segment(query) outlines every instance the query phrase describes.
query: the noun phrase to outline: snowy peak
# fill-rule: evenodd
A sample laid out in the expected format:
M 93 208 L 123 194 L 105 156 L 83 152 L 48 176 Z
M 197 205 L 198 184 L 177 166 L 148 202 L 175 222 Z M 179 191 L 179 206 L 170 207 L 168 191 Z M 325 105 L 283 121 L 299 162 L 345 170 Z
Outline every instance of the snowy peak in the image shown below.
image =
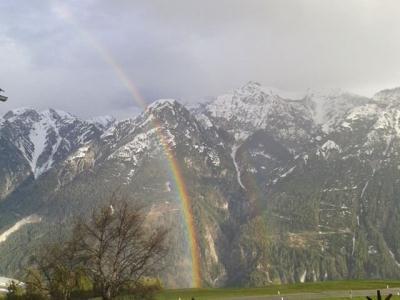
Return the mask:
M 251 81 L 232 93 L 220 96 L 214 101 L 208 104 L 206 108 L 212 117 L 240 122 L 251 123 L 253 127 L 265 127 L 273 117 L 283 117 L 283 120 L 288 119 L 301 118 L 312 121 L 316 127 L 320 127 L 323 131 L 327 133 L 333 130 L 333 128 L 342 122 L 346 114 L 353 108 L 369 103 L 371 99 L 344 91 L 340 89 L 328 89 L 308 90 L 304 92 L 290 92 L 284 91 L 271 87 L 266 87 L 256 82 Z
M 216 132 L 211 128 L 212 124 L 208 127 L 188 110 L 185 106 L 174 100 L 170 99 L 154 101 L 146 110 L 135 119 L 130 122 L 125 121 L 117 123 L 115 127 L 102 136 L 103 140 L 110 148 L 108 159 L 115 159 L 130 163 L 131 171 L 127 178 L 131 178 L 143 160 L 154 155 L 158 156 L 167 147 L 173 151 L 177 150 L 176 146 L 180 145 L 181 151 L 185 146 L 188 156 L 191 151 L 200 152 L 204 155 L 213 147 L 218 147 L 218 142 L 210 143 L 212 146 L 207 145 L 208 139 L 212 139 L 216 137 Z M 208 156 L 210 160 L 217 164 L 217 158 L 214 152 Z
M 108 144 L 113 148 L 117 148 L 134 138 L 138 134 L 142 134 L 145 132 L 150 132 L 150 136 L 154 134 L 154 128 L 159 126 L 164 127 L 173 127 L 172 123 L 175 123 L 178 118 L 179 112 L 184 110 L 188 111 L 184 107 L 175 100 L 171 99 L 162 99 L 152 103 L 139 115 L 134 119 L 128 119 L 116 122 L 105 131 L 101 137 L 104 143 Z
M 19 149 L 21 154 L 29 165 L 32 173 L 36 178 L 48 170 L 54 165 L 61 161 L 67 156 L 69 152 L 74 150 L 81 145 L 89 141 L 102 132 L 100 128 L 88 122 L 82 120 L 68 113 L 59 110 L 49 109 L 39 112 L 33 109 L 27 108 L 11 110 L 6 113 L 0 126 L 0 130 L 6 138 Z
M 258 116 L 261 117 L 268 111 L 272 103 L 271 96 L 263 92 L 259 84 L 251 82 L 241 88 L 234 91 L 233 94 L 220 95 L 216 100 L 207 105 L 206 109 L 208 110 L 212 117 L 223 118 L 229 120 L 236 118 L 236 119 L 249 120 L 249 118 Z M 248 114 L 254 114 L 251 116 Z
M 28 162 L 35 177 L 36 178 L 49 169 L 53 164 L 54 155 L 57 151 L 62 141 L 59 130 L 61 128 L 60 123 L 66 121 L 70 123 L 76 120 L 70 115 L 62 112 L 60 113 L 54 110 L 50 109 L 40 112 L 31 109 L 9 111 L 4 117 L 4 119 L 11 123 L 12 133 L 14 136 L 14 143 L 21 152 Z M 49 153 L 46 160 L 44 157 L 45 152 Z
M 37 114 L 38 112 L 32 108 L 26 107 L 22 107 L 20 108 L 14 109 L 6 113 L 3 117 L 5 119 L 10 119 L 14 117 L 30 115 L 31 114 Z
M 39 112 L 37 110 L 30 108 L 19 108 L 10 111 L 6 113 L 3 117 L 4 120 L 8 120 L 10 122 L 18 121 L 18 119 L 37 121 L 42 118 L 45 118 L 55 120 L 61 120 L 74 119 L 77 118 L 68 113 L 60 110 L 49 109 Z
M 227 94 L 219 96 L 216 100 L 208 104 L 206 108 L 213 117 L 229 119 L 241 119 L 249 121 L 253 119 L 254 126 L 256 126 L 266 122 L 268 118 L 271 114 L 286 114 L 294 110 L 303 110 L 304 115 L 306 118 L 305 106 L 302 100 L 306 97 L 306 93 L 290 92 L 280 90 L 276 88 L 263 86 L 256 82 L 251 81 L 238 89 L 234 90 L 232 94 Z
M 255 96 L 262 93 L 263 94 L 283 99 L 290 100 L 298 100 L 302 99 L 306 96 L 306 92 L 285 91 L 275 87 L 263 86 L 259 83 L 254 81 L 250 81 L 240 88 L 234 91 L 238 95 L 251 96 Z
M 274 98 L 280 96 L 276 92 L 279 90 L 267 87 L 263 87 L 257 82 L 250 81 L 239 89 L 234 90 L 232 97 L 241 101 L 245 103 L 253 104 L 267 104 L 271 102 Z
M 400 104 L 400 87 L 395 87 L 397 88 L 390 89 L 386 89 L 381 91 L 377 93 L 373 96 L 373 100 L 374 100 L 381 103 L 388 104 Z
M 116 147 L 137 134 L 149 131 L 153 128 L 159 126 L 170 136 L 178 135 L 182 132 L 192 137 L 195 132 L 211 131 L 222 128 L 234 137 L 236 144 L 244 141 L 258 130 L 266 130 L 276 139 L 280 140 L 291 149 L 300 149 L 317 135 L 323 136 L 320 129 L 327 134 L 348 126 L 352 127 L 355 119 L 363 119 L 364 108 L 368 108 L 368 113 L 378 120 L 377 111 L 387 112 L 387 106 L 378 103 L 396 103 L 400 98 L 400 88 L 381 91 L 371 99 L 346 92 L 340 89 L 310 90 L 300 93 L 285 92 L 278 89 L 264 86 L 254 81 L 251 81 L 229 94 L 219 96 L 213 101 L 190 111 L 174 99 L 161 99 L 151 103 L 137 118 L 122 122 L 116 122 L 114 118 L 109 116 L 102 116 L 84 120 L 62 111 L 51 109 L 39 111 L 29 108 L 21 108 L 10 111 L 4 115 L 0 124 L 0 129 L 19 150 L 29 165 L 36 178 L 48 170 L 58 162 L 97 137 L 101 138 L 103 142 Z M 376 127 L 383 128 L 384 117 Z M 394 121 L 390 120 L 391 124 L 397 120 L 397 114 L 393 114 Z
M 262 92 L 262 87 L 260 83 L 252 81 L 250 81 L 244 85 L 240 88 L 234 91 L 238 94 L 245 95 L 253 95 L 258 94 Z
M 150 104 L 141 115 L 138 116 L 136 120 L 140 127 L 144 124 L 148 124 L 149 122 L 153 122 L 160 123 L 157 125 L 165 125 L 168 127 L 175 126 L 177 121 L 178 122 L 189 117 L 190 113 L 184 106 L 177 101 L 173 99 L 160 99 Z
M 71 114 L 60 110 L 50 109 L 49 109 L 42 111 L 40 114 L 44 117 L 55 121 L 56 122 L 61 122 L 65 124 L 69 124 L 74 122 L 79 119 Z
M 268 129 L 273 131 L 275 135 L 285 139 L 293 141 L 299 137 L 301 139 L 308 138 L 309 133 L 307 131 L 314 130 L 310 115 L 305 105 L 301 100 L 291 99 L 288 98 L 289 93 L 283 93 L 284 97 L 280 95 L 278 90 L 264 87 L 257 83 L 253 82 L 249 82 L 248 84 L 230 94 L 220 96 L 214 101 L 208 104 L 204 109 L 204 113 L 212 119 L 215 124 L 226 129 L 233 134 L 237 141 L 242 141 L 257 130 Z
M 88 123 L 91 123 L 98 127 L 100 129 L 105 130 L 109 128 L 115 124 L 116 123 L 116 119 L 114 117 L 107 115 L 103 116 L 98 116 L 87 120 Z
M 12 110 L 6 113 L 3 117 L 3 126 L 8 126 L 17 130 L 21 131 L 25 131 L 29 130 L 36 123 L 41 123 L 45 127 L 60 127 L 72 124 L 75 122 L 82 122 L 80 119 L 68 113 L 59 110 L 49 109 L 40 112 L 36 110 L 28 108 L 24 108 L 22 109 L 18 109 Z
M 338 89 L 330 89 L 326 90 L 310 90 L 304 101 L 310 110 L 314 122 L 321 127 L 323 131 L 327 133 L 334 129 L 332 128 L 342 122 L 346 114 L 352 109 L 359 106 L 367 104 L 370 100 L 370 99 Z
M 175 99 L 160 99 L 153 102 L 149 105 L 147 106 L 146 111 L 160 110 L 166 107 L 172 108 L 179 104 L 178 103 Z

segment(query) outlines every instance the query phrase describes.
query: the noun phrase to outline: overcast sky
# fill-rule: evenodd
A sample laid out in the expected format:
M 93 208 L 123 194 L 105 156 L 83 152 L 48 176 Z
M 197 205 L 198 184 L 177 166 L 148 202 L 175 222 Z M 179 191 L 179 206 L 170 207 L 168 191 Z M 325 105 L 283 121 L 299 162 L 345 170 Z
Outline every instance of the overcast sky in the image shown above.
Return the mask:
M 400 1 L 370 0 L 287 0 L 159 0 L 0 0 L 0 87 L 5 89 L 10 99 L 6 104 L 0 104 L 0 114 L 12 108 L 29 106 L 40 109 L 51 107 L 65 110 L 83 117 L 108 114 L 124 117 L 137 111 L 134 100 L 105 56 L 111 57 L 136 86 L 147 102 L 160 98 L 175 98 L 184 102 L 197 101 L 231 91 L 250 80 L 289 91 L 300 91 L 310 88 L 339 87 L 368 96 L 381 89 L 400 85 Z

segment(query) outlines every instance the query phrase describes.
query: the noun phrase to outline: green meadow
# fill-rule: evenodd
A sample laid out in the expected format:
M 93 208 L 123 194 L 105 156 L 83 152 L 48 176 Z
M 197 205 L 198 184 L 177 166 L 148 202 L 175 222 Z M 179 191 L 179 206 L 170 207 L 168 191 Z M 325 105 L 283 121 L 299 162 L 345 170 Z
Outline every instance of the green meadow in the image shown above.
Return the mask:
M 280 295 L 308 293 L 318 293 L 330 291 L 371 290 L 375 290 L 380 289 L 386 296 L 385 290 L 388 284 L 390 288 L 400 288 L 400 281 L 355 281 L 333 281 L 313 283 L 294 284 L 282 285 L 275 285 L 259 288 L 212 288 L 190 289 L 166 289 L 157 294 L 155 298 L 157 300 L 190 300 L 193 298 L 196 300 L 214 300 L 238 298 L 243 297 L 262 296 L 277 295 L 279 290 Z M 119 300 L 135 300 L 133 296 L 126 295 L 116 298 Z M 339 300 L 350 299 L 350 297 L 334 297 L 330 298 L 322 298 L 325 300 Z M 356 300 L 367 299 L 364 297 L 352 297 L 351 299 Z M 390 300 L 400 300 L 400 296 L 393 296 Z M 5 299 L 0 294 L 0 300 Z M 97 300 L 101 298 L 94 298 Z
M 345 298 L 343 297 L 339 297 L 341 298 L 325 298 L 322 300 L 348 300 L 350 299 L 349 297 Z M 366 297 L 354 297 L 352 298 L 351 299 L 354 300 L 366 300 Z M 400 298 L 399 296 L 394 296 L 390 299 L 393 300 L 399 300 Z M 372 298 L 374 299 L 377 297 Z
M 327 291 L 362 290 L 385 289 L 388 284 L 390 288 L 400 287 L 400 281 L 331 281 L 327 282 L 311 283 L 283 285 L 273 285 L 261 288 L 226 288 L 216 289 L 212 288 L 208 289 L 177 289 L 165 290 L 158 294 L 156 300 L 176 300 L 180 298 L 183 300 L 189 300 L 193 297 L 197 300 L 206 300 L 230 298 L 245 296 L 277 295 L 278 291 L 282 294 L 313 293 L 317 293 Z M 366 299 L 363 297 L 353 297 L 352 299 Z M 345 298 L 331 298 L 334 299 L 349 299 L 349 297 Z M 400 299 L 400 297 L 392 297 L 392 299 Z M 125 299 L 129 299 L 127 296 Z

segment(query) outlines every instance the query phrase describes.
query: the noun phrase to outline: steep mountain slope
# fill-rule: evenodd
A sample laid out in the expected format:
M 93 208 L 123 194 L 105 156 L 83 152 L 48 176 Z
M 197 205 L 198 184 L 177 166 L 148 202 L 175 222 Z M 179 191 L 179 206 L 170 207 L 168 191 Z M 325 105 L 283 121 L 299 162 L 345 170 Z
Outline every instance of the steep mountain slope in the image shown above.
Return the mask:
M 31 109 L 26 108 L 11 111 L 4 115 L 0 122 L 0 138 L 4 141 L 1 145 L 8 148 L 3 150 L 0 155 L 7 156 L 0 160 L 0 165 L 4 169 L 0 176 L 3 176 L 0 185 L 0 200 L 15 189 L 20 184 L 26 180 L 31 180 L 38 177 L 50 169 L 66 159 L 68 155 L 84 144 L 98 137 L 108 128 L 113 124 L 114 120 L 110 118 L 103 118 L 99 120 L 85 121 L 64 112 L 51 109 L 41 112 Z
M 101 138 L 83 146 L 69 156 L 63 163 L 44 174 L 29 185 L 19 189 L 2 202 L 0 212 L 7 212 L 9 222 L 3 227 L 9 227 L 22 218 L 37 215 L 41 217 L 41 223 L 29 225 L 16 233 L 3 244 L 3 253 L 7 253 L 17 240 L 29 240 L 30 230 L 39 231 L 55 220 L 66 222 L 73 216 L 90 213 L 91 209 L 103 203 L 116 190 L 146 204 L 149 216 L 155 222 L 166 223 L 171 228 L 170 243 L 174 245 L 170 260 L 175 265 L 174 274 L 166 274 L 165 278 L 169 285 L 178 286 L 187 286 L 191 284 L 190 273 L 191 264 L 188 251 L 187 236 L 177 189 L 169 167 L 164 148 L 168 147 L 175 155 L 183 173 L 195 213 L 195 220 L 200 236 L 200 245 L 203 259 L 204 281 L 216 285 L 223 283 L 226 276 L 223 260 L 223 248 L 215 243 L 227 243 L 223 230 L 224 224 L 231 222 L 230 201 L 235 202 L 230 194 L 235 192 L 227 187 L 235 181 L 232 162 L 215 130 L 207 130 L 180 104 L 172 100 L 163 100 L 152 104 L 138 119 L 122 121 L 103 134 Z M 18 259 L 14 254 L 12 261 L 3 270 L 8 273 L 19 267 L 26 253 L 21 252 Z M 38 241 L 32 240 L 28 248 L 33 247 Z M 11 219 L 10 212 L 15 212 Z M 1 220 L 5 214 L 1 213 Z
M 207 116 L 210 122 L 227 130 L 233 140 L 232 151 L 239 182 L 249 203 L 250 218 L 237 242 L 240 249 L 236 260 L 243 262 L 235 272 L 238 278 L 233 278 L 233 283 L 248 282 L 261 285 L 276 280 L 285 282 L 364 277 L 397 277 L 400 273 L 397 254 L 393 245 L 397 245 L 398 236 L 388 229 L 388 221 L 379 220 L 389 218 L 392 223 L 399 219 L 396 208 L 399 204 L 393 187 L 398 180 L 397 163 L 398 136 L 397 132 L 399 107 L 398 89 L 380 92 L 372 100 L 336 90 L 325 95 L 310 93 L 295 101 L 265 91 L 259 84 L 251 83 L 231 94 L 218 99 L 203 108 L 203 114 Z M 368 196 L 370 190 L 373 194 L 368 201 Z M 255 247 L 264 251 L 254 252 Z M 377 177 L 378 165 L 381 175 Z M 369 185 L 374 180 L 374 188 Z
M 340 91 L 308 91 L 302 95 L 286 93 L 251 82 L 233 92 L 189 110 L 174 100 L 158 100 L 134 119 L 108 123 L 108 118 L 90 122 L 75 120 L 72 116 L 52 111 L 42 113 L 22 111 L 10 113 L 3 118 L 0 137 L 0 166 L 8 178 L 2 187 L 3 194 L 0 209 L 0 273 L 14 277 L 27 262 L 26 254 L 59 227 L 67 228 L 75 216 L 89 214 L 91 209 L 107 202 L 107 197 L 116 190 L 145 205 L 149 222 L 167 225 L 170 229 L 171 253 L 167 261 L 175 267 L 161 274 L 168 286 L 189 286 L 191 264 L 185 222 L 177 188 L 171 170 L 170 153 L 175 157 L 185 179 L 193 210 L 201 257 L 203 285 L 264 285 L 273 282 L 296 282 L 351 278 L 400 278 L 400 235 L 396 229 L 400 224 L 400 203 L 398 188 L 400 177 L 400 89 L 381 91 L 371 99 Z M 45 130 L 45 142 L 36 134 Z
M 333 130 L 333 128 L 342 121 L 347 112 L 355 107 L 369 103 L 370 99 L 340 90 L 341 89 L 332 89 L 330 90 L 317 90 L 315 91 L 309 90 L 303 101 L 310 110 L 315 124 L 321 126 L 322 132 L 328 133 Z
M 206 106 L 204 112 L 208 117 L 212 118 L 216 125 L 223 128 L 235 137 L 235 140 L 240 141 L 246 139 L 249 135 L 258 130 L 267 130 L 275 136 L 285 142 L 289 148 L 301 147 L 311 139 L 311 135 L 315 130 L 310 113 L 306 106 L 300 101 L 288 100 L 282 97 L 262 88 L 258 83 L 251 82 L 239 89 L 235 90 L 233 94 L 221 96 L 211 103 Z

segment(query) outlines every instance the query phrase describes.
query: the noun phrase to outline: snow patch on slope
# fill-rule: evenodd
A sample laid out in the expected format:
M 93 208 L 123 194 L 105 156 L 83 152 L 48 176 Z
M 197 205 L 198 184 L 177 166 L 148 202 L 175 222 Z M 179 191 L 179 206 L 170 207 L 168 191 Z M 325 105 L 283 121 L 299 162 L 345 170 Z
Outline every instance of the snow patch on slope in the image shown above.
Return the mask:
M 205 239 L 206 237 L 207 244 L 209 248 L 209 253 L 211 257 L 215 263 L 218 263 L 219 259 L 217 254 L 214 240 L 208 227 L 206 229 Z
M 342 150 L 340 146 L 333 141 L 331 140 L 327 140 L 317 151 L 317 155 L 319 155 L 327 159 L 332 151 L 336 151 L 340 153 L 342 152 Z
M 284 178 L 291 174 L 296 168 L 296 166 L 294 166 L 292 167 L 282 174 L 278 176 L 280 177 L 274 179 L 274 180 L 272 181 L 274 185 L 275 184 L 282 178 Z
M 35 178 L 40 175 L 40 171 L 37 167 L 37 163 L 39 158 L 41 154 L 44 150 L 46 146 L 47 138 L 47 123 L 44 119 L 39 123 L 35 123 L 29 135 L 29 138 L 32 143 L 32 152 L 30 153 L 31 159 L 28 159 L 32 171 L 34 172 Z M 26 158 L 28 154 L 25 148 L 23 152 Z
M 10 278 L 2 277 L 0 275 L 0 293 L 2 292 L 6 293 L 8 292 L 8 288 L 11 283 L 14 282 L 20 285 L 23 285 L 23 283 L 18 280 Z
M 104 133 L 105 128 L 101 128 L 106 122 L 111 122 L 112 118 L 106 117 L 99 120 L 103 125 L 95 124 L 80 119 L 68 113 L 59 110 L 49 109 L 39 112 L 33 109 L 27 108 L 11 110 L 4 115 L 2 125 L 7 127 L 10 141 L 18 148 L 29 166 L 34 177 L 37 178 L 50 169 L 57 163 L 63 159 L 67 158 L 70 153 L 85 144 L 98 134 Z
M 236 153 L 239 147 L 239 146 L 235 145 L 237 146 L 233 146 L 232 149 L 231 156 L 233 161 L 237 176 L 237 180 L 240 186 L 245 190 L 246 190 L 246 188 L 243 183 L 242 184 L 241 177 L 240 168 L 236 160 Z
M 198 114 L 195 116 L 197 120 L 201 123 L 204 128 L 208 129 L 212 127 L 213 127 L 213 125 L 210 119 L 205 115 L 201 113 L 202 114 Z
M 391 256 L 395 263 L 397 267 L 400 267 L 400 262 L 397 261 L 393 252 L 389 249 L 390 256 Z
M 6 241 L 8 238 L 10 236 L 14 233 L 16 232 L 22 227 L 28 224 L 40 223 L 42 218 L 36 215 L 32 215 L 22 219 L 16 223 L 10 228 L 1 234 L 0 235 L 0 244 Z
M 303 283 L 304 283 L 306 278 L 307 272 L 307 270 L 304 270 L 304 271 L 300 277 L 300 282 Z
M 69 157 L 67 160 L 70 161 L 77 159 L 83 158 L 86 157 L 87 154 L 90 148 L 89 146 L 84 146 L 80 148 L 75 152 L 75 153 L 70 156 Z
M 311 109 L 312 115 L 315 123 L 321 126 L 321 129 L 326 133 L 331 132 L 336 125 L 342 123 L 348 111 L 356 107 L 366 104 L 369 100 L 368 98 L 357 95 L 338 89 L 322 89 L 315 91 L 309 91 L 309 95 L 307 97 L 307 102 Z

